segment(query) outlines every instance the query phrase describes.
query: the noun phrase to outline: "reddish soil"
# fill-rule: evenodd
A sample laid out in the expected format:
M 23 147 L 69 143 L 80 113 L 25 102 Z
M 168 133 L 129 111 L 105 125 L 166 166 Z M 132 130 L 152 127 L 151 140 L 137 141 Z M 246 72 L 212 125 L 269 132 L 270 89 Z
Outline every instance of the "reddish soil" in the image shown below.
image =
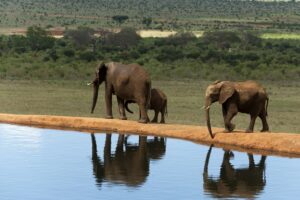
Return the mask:
M 0 114 L 0 122 L 5 123 L 17 124 L 42 127 L 61 129 L 69 129 L 87 132 L 114 132 L 130 134 L 135 134 L 157 136 L 178 138 L 192 141 L 204 144 L 212 144 L 223 148 L 262 154 L 287 156 L 292 157 L 300 157 L 300 134 L 284 133 L 246 133 L 242 132 L 224 133 L 222 128 L 212 128 L 214 135 L 215 133 L 215 138 L 211 140 L 206 127 L 200 126 L 169 124 L 141 124 L 134 121 L 124 121 L 116 119 L 89 118 L 81 117 L 48 116 L 46 115 L 24 115 Z

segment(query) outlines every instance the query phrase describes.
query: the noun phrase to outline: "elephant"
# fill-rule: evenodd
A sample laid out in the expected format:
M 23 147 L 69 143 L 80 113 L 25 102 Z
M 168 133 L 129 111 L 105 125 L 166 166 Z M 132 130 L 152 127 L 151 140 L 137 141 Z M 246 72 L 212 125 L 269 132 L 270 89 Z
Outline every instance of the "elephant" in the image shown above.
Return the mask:
M 266 156 L 262 156 L 258 164 L 255 164 L 254 160 L 253 155 L 248 153 L 249 164 L 248 167 L 235 169 L 233 165 L 230 163 L 230 159 L 235 155 L 230 151 L 224 150 L 223 159 L 220 170 L 220 176 L 218 177 L 208 175 L 208 166 L 211 153 L 213 145 L 211 145 L 207 154 L 205 162 L 203 177 L 203 182 L 204 190 L 212 195 L 216 198 L 242 198 L 253 199 L 259 193 L 263 190 L 266 184 L 265 170 L 265 166 Z
M 139 140 L 138 144 L 134 144 L 128 143 L 124 135 L 119 135 L 114 155 L 111 151 L 111 134 L 106 134 L 104 149 L 104 157 L 103 161 L 98 155 L 97 150 L 97 144 L 95 135 L 91 133 L 92 147 L 92 158 L 93 172 L 98 186 L 101 187 L 102 183 L 106 181 L 116 184 L 124 184 L 130 187 L 136 187 L 142 185 L 146 180 L 149 174 L 150 159 L 161 159 L 165 153 L 166 149 L 165 138 L 154 138 L 153 140 L 149 140 L 146 136 L 139 136 Z
M 150 105 L 149 110 L 154 110 L 155 114 L 154 117 L 151 122 L 153 123 L 157 123 L 158 121 L 158 117 L 159 111 L 161 114 L 161 119 L 160 123 L 165 123 L 165 115 L 167 115 L 167 97 L 160 89 L 152 88 L 151 90 L 151 94 Z M 125 101 L 125 107 L 128 112 L 133 113 L 128 107 L 129 102 L 130 103 L 135 103 L 132 101 Z
M 222 105 L 222 109 L 225 126 L 225 132 L 229 132 L 234 131 L 235 125 L 231 123 L 232 118 L 239 112 L 244 113 L 250 114 L 251 120 L 246 132 L 253 132 L 255 121 L 258 115 L 262 122 L 263 127 L 261 131 L 264 132 L 269 131 L 269 127 L 267 121 L 267 110 L 269 98 L 267 93 L 265 89 L 259 84 L 254 81 L 237 82 L 223 81 L 216 81 L 207 87 L 205 95 L 205 105 L 207 126 L 211 137 L 215 137 L 212 133 L 209 114 L 209 111 L 211 104 L 217 101 Z
M 91 113 L 93 113 L 97 102 L 99 86 L 104 80 L 105 84 L 105 91 L 106 113 L 106 118 L 111 119 L 113 118 L 112 111 L 112 96 L 113 94 L 117 96 L 118 106 L 119 107 L 120 119 L 125 120 L 127 119 L 126 114 L 124 108 L 124 100 L 131 100 L 137 102 L 138 105 L 141 112 L 141 115 L 139 121 L 141 123 L 147 123 L 149 119 L 147 112 L 150 103 L 151 89 L 151 82 L 150 77 L 146 71 L 140 65 L 136 64 L 130 64 L 126 65 L 121 63 L 113 62 L 108 63 L 102 63 L 97 67 L 95 77 L 91 84 L 94 86 L 93 99 Z

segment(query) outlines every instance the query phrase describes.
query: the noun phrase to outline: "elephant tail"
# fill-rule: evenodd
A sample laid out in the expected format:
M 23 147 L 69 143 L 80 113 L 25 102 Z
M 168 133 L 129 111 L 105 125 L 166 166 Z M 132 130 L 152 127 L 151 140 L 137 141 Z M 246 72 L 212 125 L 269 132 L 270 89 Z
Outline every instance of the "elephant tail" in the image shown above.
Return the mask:
M 266 116 L 268 116 L 268 107 L 269 101 L 269 97 L 267 96 L 266 102 L 266 106 L 265 110 L 266 114 L 265 112 Z
M 133 110 L 132 112 L 128 107 L 129 102 L 130 103 L 134 103 L 131 101 L 126 100 L 125 103 L 125 108 L 128 112 L 133 114 Z

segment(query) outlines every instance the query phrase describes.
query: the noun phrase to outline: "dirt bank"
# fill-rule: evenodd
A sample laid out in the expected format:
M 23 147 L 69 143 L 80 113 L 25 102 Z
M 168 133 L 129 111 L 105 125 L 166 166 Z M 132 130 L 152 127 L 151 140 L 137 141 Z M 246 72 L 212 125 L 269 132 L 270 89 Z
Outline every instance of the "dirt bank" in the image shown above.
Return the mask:
M 249 151 L 252 153 L 271 154 L 293 157 L 300 157 L 300 134 L 282 133 L 245 133 L 241 132 L 227 133 L 222 133 L 223 129 L 219 128 L 213 128 L 213 133 L 217 135 L 212 140 L 209 135 L 206 127 L 200 126 L 169 124 L 141 124 L 134 121 L 124 121 L 115 119 L 109 120 L 110 119 L 95 118 L 73 117 L 39 115 L 24 115 L 0 114 L 0 123 L 7 123 L 46 127 L 50 128 L 69 129 L 90 132 L 116 132 L 130 134 L 128 133 L 178 138 L 189 140 L 205 144 L 213 144 L 221 147 L 243 151 Z

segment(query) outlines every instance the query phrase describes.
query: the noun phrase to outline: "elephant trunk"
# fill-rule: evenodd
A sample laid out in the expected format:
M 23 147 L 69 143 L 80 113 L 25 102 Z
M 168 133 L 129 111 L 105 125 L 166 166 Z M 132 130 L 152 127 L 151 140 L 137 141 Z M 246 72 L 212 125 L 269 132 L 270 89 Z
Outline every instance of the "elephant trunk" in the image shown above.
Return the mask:
M 93 96 L 93 100 L 92 104 L 91 113 L 93 113 L 97 102 L 98 96 L 99 85 L 100 85 L 99 81 L 97 79 L 93 81 L 93 90 L 94 88 Z
M 210 135 L 213 140 L 214 136 L 211 129 L 210 116 L 209 110 L 210 110 L 211 101 L 207 98 L 206 101 L 205 106 L 206 118 L 208 130 Z

